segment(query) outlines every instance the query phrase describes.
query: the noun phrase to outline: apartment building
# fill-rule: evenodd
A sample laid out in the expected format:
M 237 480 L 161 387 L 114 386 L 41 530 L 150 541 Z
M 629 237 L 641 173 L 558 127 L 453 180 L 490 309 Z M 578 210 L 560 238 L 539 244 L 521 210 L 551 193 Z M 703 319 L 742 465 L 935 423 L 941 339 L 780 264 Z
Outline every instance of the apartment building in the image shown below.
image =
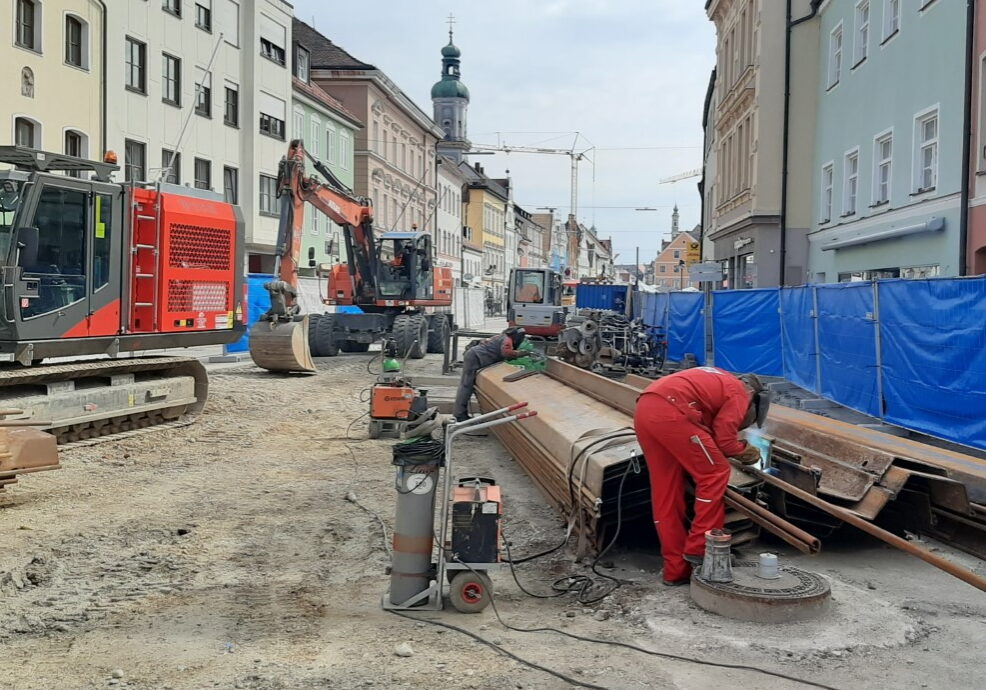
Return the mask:
M 293 42 L 292 120 L 291 137 L 304 140 L 306 151 L 326 165 L 335 177 L 350 191 L 354 186 L 355 159 L 353 142 L 357 131 L 363 127 L 362 122 L 341 103 L 312 81 L 310 49 L 296 37 L 299 32 L 295 32 L 296 36 Z M 309 208 L 302 236 L 302 257 L 299 272 L 305 275 L 314 275 L 316 266 L 323 263 L 336 263 L 347 260 L 345 243 L 340 226 L 313 208 Z
M 466 235 L 471 243 L 480 245 L 483 253 L 482 264 L 482 279 L 494 298 L 502 298 L 505 294 L 506 268 L 506 208 L 508 200 L 508 191 L 497 181 L 487 176 L 482 166 L 477 162 L 473 167 L 464 162 L 458 166 L 466 179 L 466 184 L 463 192 L 466 218 Z
M 463 246 L 462 242 L 463 228 L 463 213 L 462 190 L 465 180 L 455 160 L 440 155 L 437 176 L 437 208 L 434 238 L 438 265 L 451 268 L 455 284 L 459 286 L 463 273 Z
M 106 31 L 107 12 L 106 3 L 98 0 L 11 0 L 1 14 L 9 29 L 0 39 L 0 58 L 10 79 L 0 102 L 0 118 L 8 134 L 3 142 L 82 157 L 101 159 L 107 144 L 104 117 L 107 100 L 103 79 L 106 63 L 102 48 Z
M 716 148 L 714 185 L 707 180 L 711 195 L 710 241 L 714 260 L 721 262 L 729 287 L 756 287 L 777 285 L 780 279 L 782 162 L 784 112 L 786 3 L 773 0 L 708 0 L 705 12 L 715 24 L 717 35 L 717 58 L 714 107 L 711 118 Z
M 543 252 L 545 228 L 535 221 L 534 216 L 517 204 L 513 204 L 516 231 L 519 239 L 518 264 L 520 267 L 541 268 L 546 265 Z
M 809 240 L 809 262 L 814 282 L 841 282 L 893 277 L 916 278 L 960 274 L 963 133 L 967 3 L 920 0 L 905 3 L 892 0 L 832 0 L 820 6 L 817 17 L 819 39 L 817 69 L 818 112 L 814 148 L 814 217 Z
M 107 81 L 113 107 L 108 109 L 109 148 L 119 152 L 126 180 L 164 180 L 222 194 L 229 202 L 239 204 L 246 220 L 247 267 L 250 272 L 273 272 L 278 218 L 275 190 L 278 162 L 286 153 L 289 136 L 287 115 L 291 100 L 290 38 L 292 6 L 283 0 L 194 0 L 152 0 L 144 2 L 112 2 L 108 16 Z

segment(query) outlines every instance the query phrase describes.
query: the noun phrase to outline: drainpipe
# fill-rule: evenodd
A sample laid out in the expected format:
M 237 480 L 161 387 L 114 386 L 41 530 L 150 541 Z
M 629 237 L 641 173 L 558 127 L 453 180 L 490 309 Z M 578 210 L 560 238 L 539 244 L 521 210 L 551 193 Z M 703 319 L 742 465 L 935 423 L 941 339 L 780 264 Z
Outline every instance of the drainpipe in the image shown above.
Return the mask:
M 99 160 L 101 160 L 107 149 L 107 53 L 108 38 L 107 40 L 107 28 L 108 24 L 107 13 L 107 7 L 104 0 L 96 0 L 102 9 L 101 34 L 102 53 L 101 60 L 101 82 L 100 86 L 101 94 L 100 114 L 101 126 L 100 138 L 101 142 L 101 149 L 99 153 Z
M 792 20 L 792 0 L 786 0 L 786 21 L 785 44 L 783 125 L 782 144 L 782 182 L 780 215 L 781 219 L 779 285 L 784 287 L 786 280 L 787 228 L 787 211 L 789 164 L 789 143 L 791 80 L 791 41 L 792 31 L 795 27 L 816 17 L 821 0 L 812 0 L 809 14 L 796 20 Z
M 969 205 L 971 181 L 972 118 L 973 64 L 975 57 L 975 0 L 967 0 L 966 52 L 963 138 L 962 161 L 962 175 L 960 217 L 959 276 L 969 275 L 967 264 L 968 260 L 968 243 Z

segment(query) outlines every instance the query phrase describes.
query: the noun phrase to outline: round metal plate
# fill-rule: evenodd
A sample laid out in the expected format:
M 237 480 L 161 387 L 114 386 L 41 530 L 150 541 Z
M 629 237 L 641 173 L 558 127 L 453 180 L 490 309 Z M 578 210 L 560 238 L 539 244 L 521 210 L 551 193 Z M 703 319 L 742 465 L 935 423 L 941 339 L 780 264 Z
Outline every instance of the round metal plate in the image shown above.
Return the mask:
M 772 580 L 762 579 L 756 576 L 756 562 L 737 562 L 732 568 L 734 580 L 728 584 L 706 581 L 696 571 L 692 578 L 691 594 L 694 601 L 704 609 L 728 617 L 767 623 L 803 620 L 821 615 L 827 608 L 830 597 L 829 583 L 819 575 L 788 566 L 780 566 L 780 578 Z

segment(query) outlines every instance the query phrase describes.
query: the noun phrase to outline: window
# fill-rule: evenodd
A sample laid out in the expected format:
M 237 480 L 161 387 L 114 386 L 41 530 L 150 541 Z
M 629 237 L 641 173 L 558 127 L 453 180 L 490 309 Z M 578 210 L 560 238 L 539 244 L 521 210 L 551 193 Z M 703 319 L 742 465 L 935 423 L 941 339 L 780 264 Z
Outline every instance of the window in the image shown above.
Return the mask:
M 321 121 L 313 117 L 310 123 L 310 137 L 311 153 L 315 158 L 319 158 L 319 154 L 321 137 Z
M 308 50 L 298 44 L 295 51 L 294 72 L 294 76 L 306 83 L 310 82 L 310 54 Z
M 37 52 L 41 52 L 40 29 L 40 9 L 35 0 L 16 0 L 16 24 L 15 43 L 19 46 Z
M 677 250 L 673 250 L 673 258 L 676 259 L 680 259 L 680 250 L 675 249 Z
M 21 117 L 15 119 L 14 123 L 15 135 L 15 145 L 33 148 L 39 148 L 40 143 L 38 133 L 39 128 L 35 122 L 26 118 Z
M 260 117 L 260 132 L 279 139 L 284 140 L 285 136 L 284 128 L 285 124 L 283 120 L 274 117 L 261 112 Z
M 349 170 L 353 159 L 352 138 L 348 132 L 342 131 L 339 136 L 339 164 L 342 169 Z
M 659 264 L 659 272 L 664 273 L 666 272 L 666 268 L 667 268 L 666 264 Z
M 828 82 L 828 87 L 831 88 L 839 83 L 841 76 L 842 61 L 843 41 L 843 30 L 841 24 L 832 31 L 830 36 L 829 47 Z
M 859 166 L 859 154 L 858 149 L 846 154 L 844 165 L 845 185 L 843 203 L 843 215 L 848 216 L 856 213 L 856 208 L 858 188 Z
M 181 0 L 162 0 L 162 7 L 165 11 L 170 13 L 178 17 L 181 17 Z
M 899 30 L 900 26 L 900 20 L 901 0 L 884 0 L 884 21 L 883 40 L 885 41 L 896 34 Z
M 211 33 L 212 26 L 211 7 L 211 0 L 206 0 L 203 2 L 197 2 L 195 8 L 195 26 L 203 30 Z
M 834 165 L 831 162 L 823 167 L 822 172 L 821 206 L 820 223 L 826 223 L 830 221 L 832 217 L 834 186 Z
M 893 145 L 892 132 L 876 137 L 874 149 L 874 172 L 873 205 L 879 205 L 889 202 L 892 177 L 892 155 Z
M 66 130 L 64 136 L 64 152 L 68 155 L 84 159 L 87 155 L 86 137 L 80 132 L 73 130 Z M 72 177 L 82 178 L 82 171 L 68 171 L 66 174 Z
M 336 130 L 329 126 L 326 130 L 326 147 L 325 156 L 328 163 L 334 164 L 338 161 L 337 154 L 337 137 Z
M 223 170 L 224 192 L 224 199 L 227 203 L 234 204 L 238 204 L 238 169 L 227 166 L 224 166 Z
M 274 216 L 278 215 L 278 211 L 276 207 L 276 201 L 277 181 L 275 177 L 261 174 L 259 180 L 260 180 L 259 193 L 259 206 L 261 215 L 270 215 Z
M 176 106 L 180 106 L 181 81 L 180 77 L 181 63 L 180 59 L 164 53 L 162 55 L 163 59 L 162 80 L 162 101 Z
M 855 65 L 857 65 L 866 59 L 868 53 L 870 14 L 870 4 L 869 0 L 860 0 L 856 3 L 855 12 L 855 40 L 854 53 Z
M 129 182 L 136 182 L 146 180 L 146 149 L 145 144 L 131 140 L 125 140 L 125 179 Z
M 163 181 L 175 184 L 180 184 L 180 170 L 181 164 L 180 153 L 177 154 L 173 151 L 166 149 L 162 149 L 162 177 Z
M 76 17 L 68 15 L 65 21 L 65 62 L 70 65 L 82 68 L 86 68 L 85 59 L 85 49 L 84 45 L 85 29 L 84 23 Z
M 224 123 L 237 128 L 239 123 L 238 114 L 238 89 L 234 86 L 226 85 L 225 90 Z
M 261 55 L 283 66 L 285 63 L 285 52 L 283 48 L 275 44 L 267 38 L 261 38 Z
M 194 158 L 194 186 L 199 189 L 207 190 L 211 189 L 211 162 L 204 159 Z
M 141 42 L 127 36 L 126 41 L 126 88 L 135 91 L 142 93 L 146 93 L 146 45 Z
M 196 90 L 195 111 L 198 115 L 211 118 L 211 75 L 204 72 L 200 76 L 200 80 L 195 86 Z
M 916 194 L 934 189 L 937 185 L 938 163 L 938 110 L 934 111 L 916 117 L 916 123 L 915 180 Z
M 97 290 L 109 284 L 110 251 L 111 247 L 111 235 L 113 231 L 113 196 L 108 194 L 96 194 L 94 201 L 93 277 L 93 290 Z

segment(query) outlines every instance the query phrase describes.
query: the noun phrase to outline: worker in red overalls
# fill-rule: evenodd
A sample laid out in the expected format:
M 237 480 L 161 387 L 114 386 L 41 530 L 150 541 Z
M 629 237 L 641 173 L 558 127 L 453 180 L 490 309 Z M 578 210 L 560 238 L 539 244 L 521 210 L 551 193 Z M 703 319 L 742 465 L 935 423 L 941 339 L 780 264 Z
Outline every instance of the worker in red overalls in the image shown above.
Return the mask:
M 653 516 L 664 560 L 663 581 L 668 586 L 688 583 L 692 565 L 700 565 L 705 549 L 705 531 L 724 526 L 724 497 L 730 475 L 729 456 L 751 465 L 760 459 L 759 450 L 739 438 L 739 432 L 755 422 L 762 426 L 769 404 L 769 394 L 755 374 L 735 375 L 715 367 L 698 367 L 677 372 L 659 379 L 648 386 L 638 400 L 635 412 L 634 427 L 649 470 Z M 685 473 L 695 482 L 694 516 L 689 531 L 685 527 Z

